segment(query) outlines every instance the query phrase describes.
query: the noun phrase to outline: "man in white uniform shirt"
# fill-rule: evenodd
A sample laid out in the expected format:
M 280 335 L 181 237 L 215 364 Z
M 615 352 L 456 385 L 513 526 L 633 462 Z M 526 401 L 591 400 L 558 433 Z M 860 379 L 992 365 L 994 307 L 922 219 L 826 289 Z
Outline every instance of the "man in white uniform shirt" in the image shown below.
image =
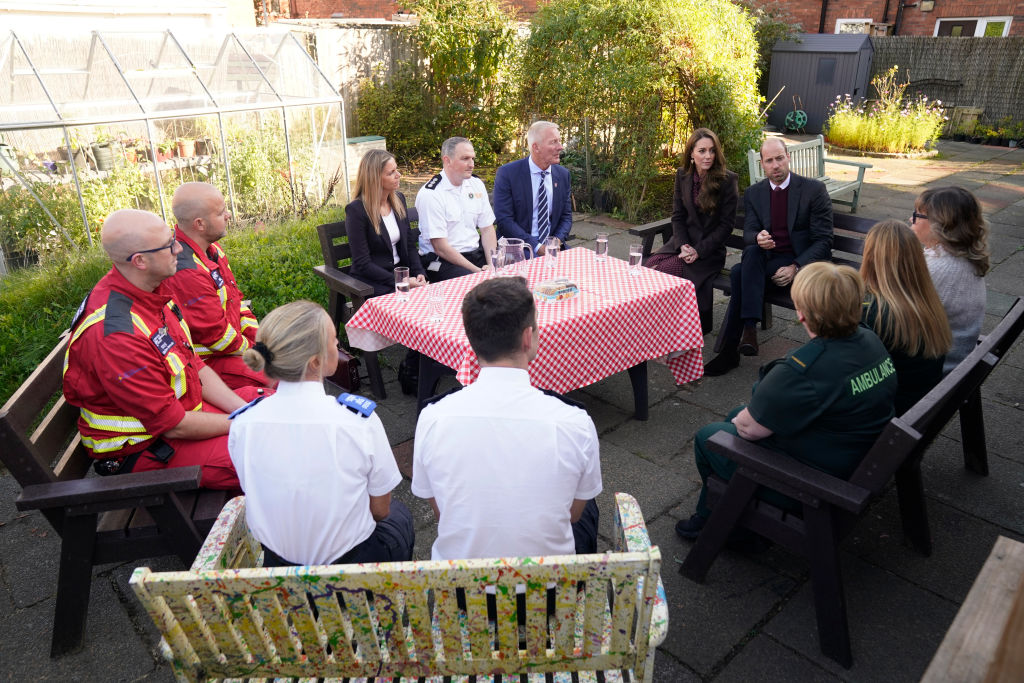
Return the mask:
M 462 309 L 466 334 L 482 368 L 476 383 L 434 399 L 420 413 L 415 436 L 412 493 L 430 501 L 438 518 L 438 536 L 432 548 L 433 560 L 596 552 L 598 510 L 593 498 L 602 490 L 598 438 L 592 420 L 580 404 L 530 386 L 528 365 L 538 352 L 538 332 L 533 297 L 522 278 L 498 278 L 485 281 L 466 294 Z
M 494 223 L 495 219 L 483 182 L 473 174 L 475 152 L 470 141 L 461 137 L 453 137 L 444 141 L 441 148 L 443 168 L 442 172 L 432 177 L 418 192 L 415 203 L 419 217 L 419 251 L 427 279 L 432 282 L 449 279 L 479 271 L 486 267 L 488 255 L 496 246 Z

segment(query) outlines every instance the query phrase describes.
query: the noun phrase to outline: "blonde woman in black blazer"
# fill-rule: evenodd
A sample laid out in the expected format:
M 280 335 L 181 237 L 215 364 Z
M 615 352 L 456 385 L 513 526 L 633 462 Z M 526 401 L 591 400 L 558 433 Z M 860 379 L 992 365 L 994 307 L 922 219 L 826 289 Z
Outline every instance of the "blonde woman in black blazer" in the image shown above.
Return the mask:
M 401 176 L 393 155 L 384 150 L 370 150 L 362 159 L 357 173 L 356 199 L 345 207 L 345 223 L 351 251 L 352 266 L 350 272 L 352 276 L 373 286 L 375 296 L 391 293 L 395 288 L 393 271 L 396 266 L 409 267 L 411 288 L 426 285 L 425 274 L 419 258 L 417 243 L 410 238 L 410 228 L 404 195 L 398 191 Z
M 738 198 L 737 175 L 726 169 L 722 147 L 715 133 L 706 128 L 697 128 L 689 138 L 684 151 L 684 164 L 676 173 L 672 222 L 673 234 L 671 239 L 659 250 L 648 258 L 646 265 L 654 269 L 691 280 L 694 284 L 703 335 L 709 333 L 713 327 L 713 280 L 724 266 L 726 255 L 725 241 L 734 227 Z

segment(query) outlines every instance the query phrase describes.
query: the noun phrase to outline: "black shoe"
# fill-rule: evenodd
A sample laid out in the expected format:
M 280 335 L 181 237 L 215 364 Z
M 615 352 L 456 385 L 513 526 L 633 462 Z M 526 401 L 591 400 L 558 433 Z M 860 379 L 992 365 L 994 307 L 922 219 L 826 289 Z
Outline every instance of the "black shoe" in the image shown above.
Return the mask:
M 756 327 L 744 327 L 741 339 L 738 348 L 738 352 L 743 355 L 750 356 L 754 356 L 758 355 L 758 343 Z
M 675 531 L 680 538 L 687 540 L 691 540 L 696 539 L 707 522 L 707 518 L 699 514 L 694 513 L 688 520 L 680 520 L 675 526 Z
M 734 349 L 732 350 L 724 350 L 704 366 L 704 376 L 709 377 L 721 376 L 740 365 L 740 355 L 738 351 Z
M 398 378 L 403 394 L 408 395 L 416 395 L 418 388 L 418 362 L 415 366 L 404 359 L 399 365 L 398 374 Z

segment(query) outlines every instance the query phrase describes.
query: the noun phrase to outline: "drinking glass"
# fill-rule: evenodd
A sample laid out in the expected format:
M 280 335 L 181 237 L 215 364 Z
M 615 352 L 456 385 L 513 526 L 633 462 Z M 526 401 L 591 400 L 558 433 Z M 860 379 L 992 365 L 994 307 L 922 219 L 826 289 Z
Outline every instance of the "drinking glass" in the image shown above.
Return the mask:
M 608 252 L 608 233 L 597 233 L 596 238 L 595 259 L 602 262 L 606 260 Z
M 548 237 L 544 243 L 545 252 L 544 259 L 544 266 L 553 270 L 556 266 L 560 248 L 560 240 L 556 237 Z
M 642 244 L 638 243 L 633 243 L 629 245 L 629 272 L 631 275 L 635 275 L 639 274 L 642 260 Z
M 394 267 L 395 285 L 395 291 L 399 301 L 408 301 L 410 288 L 409 279 L 409 267 Z
M 443 290 L 437 286 L 428 288 L 428 319 L 433 322 L 441 322 L 444 318 L 444 303 L 445 299 Z
M 489 262 L 491 266 L 491 277 L 499 277 L 502 275 L 501 270 L 504 265 L 504 250 L 501 246 L 496 248 L 491 249 L 489 255 Z

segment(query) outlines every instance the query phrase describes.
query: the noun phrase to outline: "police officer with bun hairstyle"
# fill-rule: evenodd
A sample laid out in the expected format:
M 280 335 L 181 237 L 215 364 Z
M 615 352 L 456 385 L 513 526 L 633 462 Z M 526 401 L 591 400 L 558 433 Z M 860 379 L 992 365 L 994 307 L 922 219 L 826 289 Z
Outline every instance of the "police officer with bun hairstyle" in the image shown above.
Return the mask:
M 279 381 L 276 395 L 256 400 L 233 413 L 228 447 L 246 497 L 246 521 L 256 539 L 262 543 L 265 551 L 264 566 L 278 566 L 411 560 L 415 534 L 410 512 L 403 503 L 391 500 L 391 492 L 402 480 L 382 424 L 374 411 L 375 403 L 358 395 L 342 394 L 336 399 L 324 393 L 323 378 L 334 373 L 338 362 L 336 327 L 321 306 L 308 301 L 296 301 L 275 309 L 263 319 L 254 345 L 243 357 L 251 368 Z

